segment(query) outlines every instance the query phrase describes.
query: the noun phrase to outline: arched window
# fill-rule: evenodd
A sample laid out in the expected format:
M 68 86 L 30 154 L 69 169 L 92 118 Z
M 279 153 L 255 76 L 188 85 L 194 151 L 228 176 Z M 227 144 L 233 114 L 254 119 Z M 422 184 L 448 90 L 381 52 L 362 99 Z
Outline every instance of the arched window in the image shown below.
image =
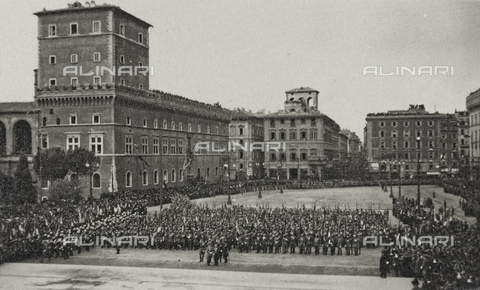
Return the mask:
M 201 173 L 200 175 L 201 172 L 199 167 L 197 170 L 197 176 L 200 177 Z
M 92 177 L 93 181 L 92 179 L 92 187 L 95 188 L 101 188 L 101 181 L 100 174 L 98 173 L 94 173 Z
M 144 186 L 148 185 L 148 175 L 147 171 L 144 171 L 142 174 L 142 183 Z
M 61 121 L 60 122 L 60 118 L 57 118 L 56 120 L 56 124 L 59 125 L 60 125 Z
M 183 169 L 179 169 L 179 181 L 183 181 L 184 177 L 183 179 L 183 172 L 184 170 Z
M 206 177 L 209 177 L 210 171 L 210 170 L 208 167 L 206 170 Z
M 173 120 L 171 123 L 171 129 L 174 130 L 175 130 L 175 123 Z
M 171 181 L 174 182 L 175 182 L 175 169 L 172 169 L 171 174 Z
M 168 171 L 166 170 L 164 170 L 163 175 L 163 179 L 164 183 L 168 183 Z
M 45 117 L 43 117 L 42 121 L 42 125 L 44 128 L 47 124 L 47 118 Z
M 2 156 L 6 155 L 6 128 L 3 122 L 0 122 L 0 156 Z
M 154 175 L 153 173 L 154 180 L 154 184 L 158 184 L 159 182 L 159 177 L 158 170 L 154 170 Z
M 163 129 L 167 129 L 168 128 L 168 124 L 166 120 L 164 120 L 163 123 Z
M 215 167 L 215 176 L 218 176 L 218 167 Z
M 201 131 L 201 126 L 199 125 L 197 125 L 197 132 L 200 133 Z
M 32 133 L 30 124 L 24 120 L 20 120 L 13 125 L 13 131 L 14 153 L 22 153 L 30 154 L 32 151 Z
M 132 175 L 130 171 L 127 171 L 126 176 L 126 187 L 132 187 Z

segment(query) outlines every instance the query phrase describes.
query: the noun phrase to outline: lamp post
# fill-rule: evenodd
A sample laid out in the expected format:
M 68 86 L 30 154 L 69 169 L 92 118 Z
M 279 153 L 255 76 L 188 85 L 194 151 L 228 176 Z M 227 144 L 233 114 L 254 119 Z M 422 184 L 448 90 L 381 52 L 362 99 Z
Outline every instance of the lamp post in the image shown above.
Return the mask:
M 417 147 L 418 151 L 417 149 L 417 205 L 420 206 L 420 137 L 418 137 L 416 139 Z
M 280 184 L 281 173 L 283 165 L 283 161 L 281 155 L 280 156 L 280 160 L 278 166 L 279 164 L 278 169 L 279 167 L 278 174 L 278 178 L 280 185 L 280 194 L 283 194 L 283 187 L 281 183 Z
M 94 162 L 93 161 L 91 165 L 87 160 L 87 163 L 84 165 L 89 169 L 90 185 L 90 199 L 93 199 L 93 184 L 92 186 L 93 173 L 98 169 L 99 165 L 98 163 Z

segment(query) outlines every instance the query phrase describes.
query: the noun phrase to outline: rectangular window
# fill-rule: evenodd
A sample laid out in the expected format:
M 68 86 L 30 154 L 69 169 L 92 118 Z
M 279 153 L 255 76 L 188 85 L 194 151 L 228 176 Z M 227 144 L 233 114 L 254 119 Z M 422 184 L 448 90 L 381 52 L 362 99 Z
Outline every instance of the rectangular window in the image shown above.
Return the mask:
M 428 154 L 428 158 L 430 159 L 434 159 L 434 152 L 433 151 L 429 151 Z
M 404 131 L 404 137 L 410 137 L 410 131 Z
M 143 119 L 143 127 L 147 127 L 148 123 L 146 119 Z
M 385 122 L 381 121 L 380 120 L 379 125 L 380 127 L 384 127 L 385 126 Z
M 164 139 L 163 141 L 162 139 L 162 154 L 168 154 L 168 140 Z
M 276 134 L 275 132 L 270 132 L 270 140 L 275 140 Z
M 140 33 L 138 35 L 138 42 L 142 44 L 143 44 L 143 35 L 144 34 Z
M 307 136 L 307 133 L 304 131 L 302 131 L 301 134 L 301 140 L 306 140 Z
M 80 146 L 80 135 L 67 135 L 66 140 L 66 146 L 67 150 L 74 150 L 79 148 Z
M 159 138 L 153 138 L 153 154 L 158 154 L 160 153 L 159 148 Z
M 380 138 L 384 138 L 385 136 L 385 131 L 379 131 L 379 134 Z
M 176 140 L 170 140 L 170 153 L 172 154 L 176 154 Z
M 76 77 L 72 77 L 71 80 L 71 85 L 75 87 L 78 85 L 78 78 Z
M 290 137 L 289 135 L 290 139 L 291 140 L 296 140 L 296 134 L 297 136 L 296 131 L 292 131 L 294 132 L 290 132 Z
M 435 136 L 434 135 L 434 131 L 433 130 L 429 130 L 428 132 L 428 136 L 431 137 Z
M 57 25 L 49 25 L 48 34 L 48 36 L 55 36 L 57 35 L 56 26 Z
M 143 84 L 139 84 L 139 89 L 143 90 Z
M 100 62 L 101 60 L 101 56 L 100 52 L 95 52 L 93 56 L 93 61 L 96 62 Z
M 100 124 L 100 116 L 99 114 L 95 114 L 94 116 L 93 114 L 93 118 L 92 123 L 95 124 Z
M 410 143 L 409 141 L 405 141 L 404 146 L 405 148 L 409 148 L 410 146 L 409 147 Z
M 410 122 L 408 121 L 404 121 L 404 127 L 406 127 L 410 126 Z
M 380 142 L 380 147 L 381 149 L 385 149 L 385 142 L 383 141 Z
M 128 154 L 132 154 L 133 152 L 133 137 L 131 136 L 126 136 L 125 139 L 125 153 Z
M 422 122 L 420 121 L 416 121 L 416 125 L 417 127 L 422 125 Z
M 74 125 L 77 124 L 77 116 L 75 115 L 71 115 L 69 119 L 70 121 L 70 125 Z
M 47 149 L 48 147 L 48 135 L 46 134 L 41 134 L 41 148 L 43 149 Z
M 317 138 L 317 131 L 315 130 L 311 130 L 310 133 L 310 139 L 312 140 L 316 140 Z
M 392 142 L 392 147 L 393 149 L 397 149 L 397 142 L 395 141 Z
M 127 116 L 126 119 L 126 123 L 127 125 L 131 125 L 131 118 Z
M 392 139 L 393 138 L 397 138 L 397 131 L 392 131 L 391 134 Z
M 101 31 L 101 22 L 99 21 L 93 21 L 93 33 L 100 33 Z
M 76 54 L 71 54 L 71 63 L 77 63 L 78 61 L 78 55 Z
M 50 55 L 49 58 L 49 64 L 56 64 L 56 56 L 54 55 Z
M 125 26 L 124 25 L 120 25 L 120 35 L 125 36 Z
M 148 154 L 148 137 L 142 137 L 142 154 Z
M 178 140 L 178 152 L 179 154 L 183 154 L 183 140 Z
M 71 23 L 70 26 L 70 34 L 73 35 L 77 35 L 78 33 L 78 24 L 76 23 Z
M 315 127 L 316 125 L 316 120 L 315 119 L 311 119 L 311 127 Z
M 416 136 L 419 137 L 423 136 L 422 135 L 422 131 L 421 130 L 417 130 L 416 132 Z
M 244 128 L 239 128 L 239 134 L 240 136 L 244 135 Z
M 397 126 L 397 122 L 396 121 L 392 121 L 391 125 L 393 126 L 391 127 L 396 127 Z
M 90 138 L 90 145 L 91 151 L 95 153 L 96 154 L 102 154 L 103 152 L 103 135 L 98 135 L 98 134 L 96 135 L 91 135 Z
M 125 64 L 125 58 L 122 54 L 120 57 L 120 62 L 121 64 Z
M 156 119 L 155 118 L 153 122 L 153 126 L 156 130 L 158 127 L 158 120 Z
M 101 78 L 100 76 L 96 76 L 94 77 L 93 78 L 93 84 L 100 85 L 101 83 Z
M 126 82 L 125 84 L 125 79 L 120 79 L 120 84 L 123 86 L 125 86 Z
M 405 160 L 409 160 L 409 156 L 410 158 L 409 153 L 410 152 L 405 152 L 404 154 L 404 158 Z M 405 168 L 408 170 L 408 167 Z
M 428 142 L 428 147 L 430 148 L 434 148 L 434 141 L 430 140 Z

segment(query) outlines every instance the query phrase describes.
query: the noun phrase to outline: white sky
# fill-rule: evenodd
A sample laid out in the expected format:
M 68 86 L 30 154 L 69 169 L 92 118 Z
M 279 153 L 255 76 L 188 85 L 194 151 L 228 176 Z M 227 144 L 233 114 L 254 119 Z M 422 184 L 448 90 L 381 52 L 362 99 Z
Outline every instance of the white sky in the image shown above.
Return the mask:
M 337 122 L 341 127 L 353 130 L 363 139 L 366 113 L 407 109 L 409 104 L 425 104 L 427 111 L 452 112 L 465 109 L 465 97 L 480 87 L 480 1 L 472 0 L 447 1 L 355 0 L 310 1 L 292 0 L 161 0 L 109 0 L 108 4 L 120 6 L 124 10 L 152 24 L 154 28 L 150 32 L 150 65 L 155 68 L 150 80 L 150 87 L 208 103 L 220 102 L 226 108 L 242 107 L 256 111 L 263 108 L 272 112 L 282 109 L 286 91 L 295 87 L 308 86 L 320 91 L 318 108 Z M 3 1 L 0 13 L 0 34 L 2 38 L 0 49 L 2 64 L 0 71 L 0 101 L 33 101 L 33 69 L 37 68 L 37 20 L 33 12 L 63 8 L 74 1 L 45 0 L 41 1 L 26 0 L 14 1 Z M 364 76 L 362 72 L 365 66 L 383 66 L 384 72 L 390 72 L 397 66 L 424 66 L 454 66 L 453 76 Z M 97 0 L 97 5 L 105 3 Z

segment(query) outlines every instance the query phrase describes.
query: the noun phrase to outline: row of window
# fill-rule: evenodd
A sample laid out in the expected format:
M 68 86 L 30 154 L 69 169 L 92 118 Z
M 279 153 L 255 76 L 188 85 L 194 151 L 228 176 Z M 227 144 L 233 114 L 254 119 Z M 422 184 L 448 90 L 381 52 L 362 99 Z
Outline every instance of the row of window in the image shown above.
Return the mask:
M 410 160 L 410 158 L 421 159 L 422 155 L 419 151 L 415 154 L 411 154 L 410 152 L 406 152 L 400 153 L 394 152 L 391 154 L 386 154 L 381 152 L 380 155 L 380 159 L 384 160 L 387 155 L 389 159 L 396 160 L 398 160 L 400 156 L 403 156 L 403 160 Z M 439 157 L 441 158 L 439 159 L 448 159 L 449 155 L 453 159 L 454 159 L 458 158 L 458 154 L 454 152 L 453 152 L 449 154 L 445 153 L 441 153 Z M 428 151 L 428 159 L 435 159 L 435 152 Z
M 168 125 L 168 121 L 164 120 L 162 128 L 165 129 L 183 131 L 183 123 L 179 122 L 177 128 L 177 124 L 173 121 L 170 123 L 170 128 Z M 128 116 L 126 118 L 126 125 L 132 126 L 132 118 Z M 153 121 L 153 126 L 154 130 L 159 128 L 158 121 L 159 120 L 155 119 Z M 144 128 L 148 128 L 148 121 L 147 119 L 143 119 L 142 125 Z M 189 123 L 187 126 L 187 131 L 189 132 L 193 132 L 193 128 L 192 124 Z M 200 133 L 202 132 L 202 127 L 201 125 L 197 125 L 197 132 Z M 206 126 L 206 133 L 211 134 L 211 130 L 210 126 Z M 215 129 L 215 134 L 219 134 L 219 129 L 217 126 Z
M 92 57 L 91 61 L 96 62 L 100 62 L 101 60 L 101 53 L 99 52 L 94 52 L 92 56 Z M 52 65 L 58 64 L 57 63 L 57 56 L 55 55 L 49 55 L 48 59 L 48 63 Z M 79 59 L 78 54 L 71 54 L 70 57 L 70 63 L 74 64 L 79 62 Z M 142 62 L 141 64 L 140 62 L 140 66 L 143 66 Z
M 80 35 L 80 32 L 78 23 L 74 22 L 69 24 L 69 27 L 68 34 L 73 36 L 76 35 Z M 101 33 L 101 21 L 92 21 L 91 32 L 92 33 L 96 34 Z M 58 36 L 57 24 L 50 24 L 48 27 L 48 36 L 50 37 L 54 37 Z M 139 32 L 138 35 L 137 42 L 141 44 L 146 44 L 146 40 L 143 34 Z M 124 24 L 120 24 L 119 27 L 119 34 L 123 36 L 127 35 L 126 34 L 126 27 Z
M 184 139 L 162 139 L 162 154 L 184 154 Z M 125 154 L 134 154 L 134 146 L 136 151 L 137 149 L 133 142 L 133 136 L 125 136 Z M 141 136 L 141 154 L 149 154 L 149 138 L 145 136 Z M 159 137 L 153 137 L 151 154 L 160 154 L 160 141 Z
M 94 76 L 92 80 L 92 83 L 96 85 L 100 85 L 102 84 L 100 76 Z M 78 86 L 78 77 L 74 77 L 70 78 L 70 84 L 75 87 Z M 57 79 L 55 78 L 49 78 L 49 85 L 50 87 L 55 86 L 57 86 Z M 119 84 L 123 86 L 126 86 L 126 82 L 125 79 L 121 78 L 119 81 Z M 144 88 L 143 84 L 139 84 L 139 89 L 143 89 Z
M 307 130 L 303 130 L 298 133 L 295 129 L 294 131 L 290 130 L 288 133 L 289 137 L 289 140 L 316 140 L 317 138 L 317 131 L 316 129 L 314 130 L 310 130 L 310 137 L 311 138 L 307 139 L 308 134 Z M 278 140 L 283 141 L 287 140 L 286 138 L 287 134 L 286 132 L 280 131 L 279 133 L 275 132 L 270 132 L 270 140 L 277 140 L 277 136 L 278 136 Z
M 399 126 L 402 122 L 395 121 L 391 121 L 390 124 L 393 127 L 395 127 Z M 387 123 L 386 121 L 379 121 L 379 127 L 385 127 Z M 424 121 L 414 121 L 415 126 L 420 127 L 418 126 L 422 126 L 423 122 Z M 404 127 L 409 127 L 411 124 L 411 122 L 409 121 L 404 121 L 403 124 Z M 430 120 L 427 122 L 428 126 L 434 126 L 435 124 L 436 123 L 432 120 Z
M 290 152 L 288 155 L 289 157 L 289 161 L 304 161 L 308 160 L 308 152 L 305 150 L 301 150 L 299 153 L 295 152 Z M 287 154 L 282 152 L 278 154 L 275 152 L 270 152 L 269 157 L 270 157 L 270 161 L 281 161 L 287 161 L 286 157 L 287 155 Z M 316 149 L 311 149 L 310 152 L 310 156 L 317 156 L 318 152 Z
M 290 121 L 289 123 L 291 127 L 295 127 L 296 125 L 295 119 L 290 119 Z M 276 127 L 276 123 L 275 120 L 271 120 L 270 122 L 270 126 L 271 128 L 275 128 Z M 316 120 L 314 119 L 310 119 L 310 124 L 312 127 L 316 126 Z M 308 119 L 302 118 L 300 120 L 300 124 L 306 124 L 307 120 Z M 280 124 L 285 124 L 285 119 L 280 119 Z
M 430 137 L 435 137 L 435 131 L 433 130 L 428 130 L 427 132 L 427 136 Z M 395 138 L 399 137 L 398 136 L 398 131 L 391 131 L 390 133 L 390 137 Z M 379 137 L 381 138 L 385 138 L 386 136 L 386 132 L 382 130 L 380 130 L 379 133 Z M 416 137 L 422 137 L 423 135 L 423 131 L 421 130 L 416 130 L 415 133 L 416 133 Z M 408 130 L 404 131 L 403 132 L 403 137 L 411 137 L 410 131 Z M 446 139 L 448 135 L 449 134 L 442 133 L 441 135 L 442 139 Z M 453 138 L 457 138 L 457 134 L 456 133 L 452 133 L 451 136 Z
M 392 141 L 391 146 L 392 144 L 391 148 L 395 149 L 399 148 L 399 142 L 395 141 Z M 383 149 L 387 148 L 386 144 L 388 144 L 385 141 L 381 141 L 380 144 L 380 148 Z M 406 141 L 403 143 L 404 147 L 402 148 L 410 148 L 411 143 L 410 141 Z M 428 148 L 434 148 L 434 141 L 430 140 L 428 140 Z M 416 148 L 422 148 L 422 142 L 415 142 L 416 146 Z M 442 144 L 442 148 L 448 148 L 448 144 L 444 142 L 440 144 Z M 452 143 L 452 148 L 455 149 L 457 148 L 457 143 Z
M 103 134 L 98 133 L 93 133 L 89 135 L 89 146 L 90 150 L 96 154 L 103 154 Z M 66 150 L 74 150 L 80 148 L 80 134 L 66 134 Z M 49 138 L 48 134 L 40 134 L 40 146 L 43 150 L 49 148 Z
M 471 121 L 469 122 L 473 125 L 475 125 L 480 124 L 480 113 L 478 113 L 470 115 Z

